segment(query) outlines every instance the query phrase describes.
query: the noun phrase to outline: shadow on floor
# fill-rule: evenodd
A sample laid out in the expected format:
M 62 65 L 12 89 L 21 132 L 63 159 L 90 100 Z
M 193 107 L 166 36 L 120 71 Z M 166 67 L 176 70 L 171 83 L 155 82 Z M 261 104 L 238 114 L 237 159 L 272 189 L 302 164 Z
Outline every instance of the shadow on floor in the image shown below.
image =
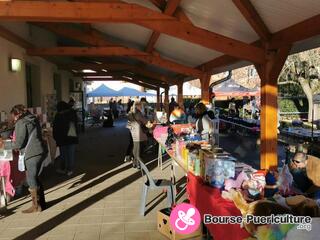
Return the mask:
M 129 176 L 115 184 L 91 196 L 79 203 L 75 205 L 46 221 L 34 228 L 19 236 L 13 239 L 18 240 L 28 240 L 37 238 L 56 227 L 75 215 L 111 194 L 115 192 L 120 190 L 141 177 L 140 171 Z M 157 165 L 155 162 L 147 166 L 151 170 L 157 167 Z M 101 179 L 99 178 L 91 183 L 89 183 L 94 185 L 101 181 L 104 177 Z M 123 168 L 127 168 L 127 166 Z

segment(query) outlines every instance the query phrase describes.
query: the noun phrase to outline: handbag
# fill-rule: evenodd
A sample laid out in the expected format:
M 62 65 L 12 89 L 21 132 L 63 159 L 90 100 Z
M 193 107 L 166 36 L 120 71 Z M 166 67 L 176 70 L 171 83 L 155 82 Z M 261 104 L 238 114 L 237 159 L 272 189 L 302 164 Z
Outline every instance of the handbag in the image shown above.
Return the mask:
M 19 154 L 18 165 L 18 170 L 22 172 L 24 172 L 26 170 L 25 167 L 25 152 L 22 153 L 20 150 Z M 36 128 L 34 128 L 31 133 L 27 142 L 27 144 L 25 148 L 26 150 L 29 147 L 31 140 L 34 135 L 36 131 Z
M 134 120 L 139 124 L 141 129 L 143 133 L 148 135 L 149 133 L 150 135 L 150 129 L 140 121 L 137 120 L 134 114 L 132 115 Z
M 69 127 L 67 135 L 69 137 L 77 137 L 76 126 L 75 128 L 75 123 L 71 121 L 69 124 Z

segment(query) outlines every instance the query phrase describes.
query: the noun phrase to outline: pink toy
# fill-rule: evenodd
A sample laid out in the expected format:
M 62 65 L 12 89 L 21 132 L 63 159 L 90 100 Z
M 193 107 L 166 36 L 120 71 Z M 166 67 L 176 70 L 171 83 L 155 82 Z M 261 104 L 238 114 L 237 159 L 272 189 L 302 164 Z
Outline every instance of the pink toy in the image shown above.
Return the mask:
M 242 171 L 237 177 L 236 180 L 231 179 L 227 179 L 225 180 L 225 184 L 224 184 L 225 186 L 225 190 L 229 190 L 233 188 L 240 189 L 243 182 L 249 179 L 246 173 Z
M 279 188 L 280 193 L 285 196 L 290 195 L 293 181 L 293 177 L 290 172 L 287 164 L 285 165 L 284 165 L 281 172 L 279 176 L 278 182 Z
M 167 126 L 157 126 L 153 131 L 153 135 L 155 139 L 160 139 L 161 137 L 161 135 L 166 134 L 167 134 L 168 128 Z
M 10 181 L 11 170 L 10 163 L 9 161 L 0 161 L 0 176 L 5 178 L 5 190 L 10 196 L 14 196 L 15 192 L 15 190 L 12 185 Z

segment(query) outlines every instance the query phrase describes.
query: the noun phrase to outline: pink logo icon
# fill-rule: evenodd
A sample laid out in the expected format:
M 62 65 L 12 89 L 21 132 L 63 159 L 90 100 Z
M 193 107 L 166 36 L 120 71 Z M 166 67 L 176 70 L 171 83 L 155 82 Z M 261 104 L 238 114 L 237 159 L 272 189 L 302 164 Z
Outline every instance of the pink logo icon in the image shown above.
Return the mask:
M 201 222 L 201 219 L 199 211 L 192 205 L 191 204 L 181 203 L 183 204 L 178 204 L 172 211 L 170 215 L 170 222 L 171 226 L 174 230 L 176 232 L 180 234 L 190 234 L 198 230 L 199 226 Z

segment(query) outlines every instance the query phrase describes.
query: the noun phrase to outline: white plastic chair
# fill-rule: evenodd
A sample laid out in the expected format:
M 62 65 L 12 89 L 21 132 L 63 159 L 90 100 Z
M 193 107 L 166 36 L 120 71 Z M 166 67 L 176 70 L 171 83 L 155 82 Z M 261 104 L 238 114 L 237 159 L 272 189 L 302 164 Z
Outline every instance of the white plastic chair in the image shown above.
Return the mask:
M 145 214 L 145 209 L 148 190 L 161 190 L 166 189 L 167 195 L 167 199 L 169 207 L 171 207 L 175 202 L 175 196 L 176 190 L 175 185 L 173 185 L 171 181 L 166 179 L 153 179 L 147 167 L 139 159 L 139 161 L 141 168 L 142 175 L 144 183 L 143 184 L 140 212 L 140 215 L 144 216 Z M 146 182 L 144 176 L 144 174 L 146 177 Z

